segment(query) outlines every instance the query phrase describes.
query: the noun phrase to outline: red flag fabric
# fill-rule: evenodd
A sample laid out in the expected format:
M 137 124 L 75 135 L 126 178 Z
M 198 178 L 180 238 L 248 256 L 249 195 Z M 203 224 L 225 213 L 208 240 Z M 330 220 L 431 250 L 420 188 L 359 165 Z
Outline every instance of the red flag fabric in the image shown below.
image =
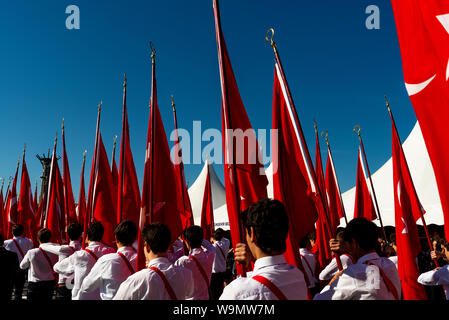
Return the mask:
M 401 281 L 403 296 L 404 300 L 427 300 L 426 292 L 423 286 L 417 282 L 420 272 L 417 263 L 417 257 L 421 250 L 421 245 L 416 222 L 425 212 L 420 203 L 410 174 L 408 166 L 396 128 L 392 120 L 392 162 L 393 166 L 394 198 L 397 254 L 398 258 L 398 270 Z
M 449 120 L 449 67 L 448 63 L 449 53 L 449 2 L 445 0 L 392 0 L 392 4 L 395 18 L 397 31 L 401 52 L 404 77 L 406 88 L 415 111 L 432 164 L 434 170 L 445 221 L 445 235 L 449 240 L 449 166 L 449 151 L 446 147 L 446 139 L 449 134 L 449 128 L 447 124 Z
M 22 171 L 21 184 L 19 198 L 18 208 L 19 222 L 24 228 L 24 236 L 32 240 L 36 247 L 38 246 L 37 231 L 37 226 L 35 218 L 35 214 L 33 206 L 32 192 L 31 185 L 27 168 L 24 154 L 22 165 Z
M 6 191 L 4 205 L 3 210 L 2 229 L 3 236 L 5 237 L 5 240 L 8 236 L 8 215 L 10 199 L 10 192 L 11 180 L 10 180 Z
M 210 164 L 208 164 L 208 167 L 205 187 L 202 206 L 201 221 L 201 227 L 203 231 L 203 237 L 208 240 L 212 237 L 214 230 L 215 232 L 214 221 L 214 217 L 212 197 L 209 168 Z
M 278 139 L 273 138 L 273 150 L 277 150 L 277 156 L 273 160 L 273 190 L 274 198 L 284 203 L 290 218 L 289 239 L 287 243 L 288 250 L 285 254 L 288 263 L 298 265 L 297 253 L 299 249 L 299 243 L 301 239 L 314 229 L 318 215 L 314 199 L 317 188 L 313 180 L 311 170 L 314 170 L 308 164 L 305 153 L 306 144 L 301 139 L 298 129 L 299 123 L 295 120 L 294 115 L 295 111 L 291 105 L 287 96 L 286 89 L 286 85 L 281 74 L 280 66 L 276 62 L 275 69 L 273 99 L 273 130 L 277 130 L 278 134 Z
M 363 163 L 362 154 L 360 147 L 359 149 L 358 158 L 356 187 L 355 196 L 354 214 L 354 218 L 363 217 L 371 221 L 375 220 L 377 217 L 373 201 L 370 190 L 368 186 L 367 181 L 365 170 Z
M 44 225 L 44 221 L 46 200 L 46 196 L 44 193 L 43 195 L 39 202 L 35 217 L 36 224 L 38 229 L 42 228 Z
M 193 216 L 190 199 L 186 182 L 184 171 L 184 167 L 182 157 L 181 143 L 179 138 L 178 133 L 177 117 L 174 102 L 172 102 L 173 108 L 175 130 L 174 165 L 175 168 L 176 178 L 178 182 L 179 195 L 179 209 L 181 212 L 181 219 L 182 225 L 183 231 L 194 224 Z
M 168 226 L 171 232 L 172 238 L 172 242 L 178 238 L 182 233 L 182 224 L 178 205 L 177 182 L 173 164 L 171 160 L 170 151 L 161 116 L 159 110 L 157 102 L 156 72 L 155 65 L 155 56 L 153 56 L 152 71 L 152 84 L 151 95 L 150 116 L 148 129 L 146 155 L 142 193 L 141 203 L 140 220 L 139 225 L 142 230 L 148 223 L 159 222 Z M 144 269 L 144 262 L 143 243 L 139 231 L 138 238 L 138 270 Z
M 8 201 L 7 218 L 8 216 L 8 229 L 7 238 L 11 238 L 12 236 L 12 227 L 17 223 L 18 215 L 17 193 L 16 188 L 19 165 L 18 164 L 16 171 L 13 182 L 13 184 L 10 191 L 10 195 Z
M 255 133 L 251 125 L 241 98 L 229 57 L 221 27 L 218 0 L 213 1 L 219 65 L 222 94 L 222 124 L 224 167 L 224 175 L 227 207 L 233 246 L 240 242 L 244 242 L 244 233 L 240 217 L 241 212 L 257 201 L 267 197 L 267 191 L 266 187 L 268 183 L 263 165 L 259 160 L 259 149 Z M 237 264 L 237 273 L 242 276 L 243 270 L 241 265 Z M 248 142 L 243 141 L 245 134 Z
M 85 185 L 84 179 L 85 159 L 85 153 L 84 153 L 81 173 L 80 180 L 80 187 L 79 192 L 78 203 L 76 208 L 77 218 L 79 223 L 80 223 L 83 227 L 86 220 L 86 214 L 87 210 L 86 206 Z
M 116 187 L 118 186 L 118 183 L 119 175 L 117 166 L 114 155 L 112 158 L 111 172 L 113 181 L 113 182 Z
M 326 165 L 325 184 L 325 191 L 329 209 L 329 214 L 333 230 L 337 229 L 340 223 L 340 219 L 345 217 L 345 212 L 340 190 L 335 169 L 331 151 L 328 145 L 328 156 Z
M 38 205 L 37 187 L 37 183 L 36 183 L 34 192 L 33 201 L 33 208 L 35 213 L 37 213 L 38 207 L 39 203 Z
M 124 220 L 132 220 L 138 227 L 139 223 L 139 218 L 141 201 L 140 192 L 136 171 L 130 146 L 129 126 L 128 122 L 126 98 L 126 80 L 125 78 L 123 101 L 123 112 L 122 131 L 119 168 L 118 181 L 117 223 L 118 224 Z
M 114 230 L 117 224 L 116 221 L 116 201 L 113 180 L 106 151 L 102 140 L 101 133 L 99 133 L 95 165 L 92 169 L 93 175 L 93 185 L 88 187 L 92 190 L 92 199 L 90 203 L 88 202 L 87 208 L 90 212 L 89 217 L 91 218 L 90 222 L 101 222 L 104 228 L 104 234 L 102 240 L 103 243 L 113 248 L 115 247 L 115 239 Z
M 65 130 L 63 124 L 62 131 L 63 155 L 63 181 L 64 201 L 65 223 L 67 226 L 71 223 L 77 222 L 77 219 L 74 199 L 71 182 L 68 159 L 67 157 L 65 141 Z
M 332 224 L 329 228 L 327 227 L 328 219 L 326 219 L 326 213 L 325 209 L 322 204 L 328 205 L 328 201 L 324 202 L 317 202 L 317 209 L 319 217 L 316 223 L 316 233 L 315 252 L 320 270 L 324 268 L 328 264 L 332 258 L 332 253 L 328 244 L 332 236 L 329 232 L 331 229 L 334 233 L 336 229 Z M 321 153 L 319 139 L 318 135 L 318 131 L 316 129 L 316 140 L 315 163 L 315 171 L 319 189 L 320 187 L 321 194 L 325 195 L 325 182 L 323 170 L 322 165 Z
M 64 207 L 63 184 L 56 156 L 56 140 L 52 156 L 50 173 L 48 187 L 48 192 L 44 227 L 49 229 L 52 233 L 52 237 L 51 242 L 53 242 L 61 244 L 65 242 L 65 222 Z
M 3 188 L 4 184 L 2 182 L 2 186 L 0 192 L 0 234 L 4 236 L 5 232 L 4 222 L 5 220 L 4 201 Z

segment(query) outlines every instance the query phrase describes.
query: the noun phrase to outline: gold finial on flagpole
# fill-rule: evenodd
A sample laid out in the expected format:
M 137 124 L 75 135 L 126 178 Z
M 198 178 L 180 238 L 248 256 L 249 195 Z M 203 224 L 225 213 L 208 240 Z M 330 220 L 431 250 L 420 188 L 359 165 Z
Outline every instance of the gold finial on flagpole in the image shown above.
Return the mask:
M 64 127 L 65 129 L 64 124 L 64 118 L 62 118 L 62 130 L 64 133 Z
M 123 87 L 126 88 L 127 86 L 127 82 L 126 71 L 124 74 L 124 80 Z
M 98 113 L 100 113 L 102 108 L 103 101 L 101 99 L 100 102 L 98 106 Z
M 265 39 L 268 42 L 270 42 L 270 44 L 274 51 L 276 51 L 276 44 L 274 40 L 274 38 L 275 32 L 273 28 L 270 28 L 267 32 Z
M 173 111 L 176 111 L 175 105 L 176 106 L 174 102 L 174 96 L 172 93 L 171 98 L 171 104 Z
M 389 112 L 391 112 L 390 105 L 386 95 L 385 93 L 384 96 L 386 101 L 386 105 Z
M 84 150 L 83 155 L 83 162 L 85 160 L 87 152 L 87 150 Z
M 149 42 L 151 53 L 152 51 L 151 56 L 151 57 L 153 64 L 155 61 L 156 53 L 156 49 L 154 47 L 152 42 L 151 41 Z
M 24 146 L 23 155 L 24 158 L 26 150 L 27 146 L 25 142 Z
M 325 140 L 328 146 L 329 146 L 328 133 L 328 131 L 327 130 L 323 130 L 321 134 L 321 135 Z
M 317 125 L 317 123 L 315 119 L 313 120 L 314 124 L 314 128 L 316 133 L 318 132 Z
M 113 138 L 113 144 L 114 148 L 115 148 L 118 137 L 116 134 Z
M 361 135 L 360 133 L 361 131 L 361 127 L 360 125 L 356 125 L 355 127 L 354 125 L 353 131 L 356 132 L 360 139 Z

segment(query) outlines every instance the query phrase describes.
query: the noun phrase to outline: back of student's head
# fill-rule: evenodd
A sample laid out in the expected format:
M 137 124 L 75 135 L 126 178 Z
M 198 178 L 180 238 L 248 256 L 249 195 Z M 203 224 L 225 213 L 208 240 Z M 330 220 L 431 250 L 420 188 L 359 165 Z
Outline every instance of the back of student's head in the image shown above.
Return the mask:
M 70 240 L 76 240 L 80 238 L 83 232 L 83 228 L 80 224 L 75 222 L 68 225 L 67 230 L 67 234 Z
M 396 245 L 396 235 L 395 233 L 391 233 L 389 239 L 390 243 L 394 245 Z
M 225 235 L 225 231 L 221 228 L 217 228 L 219 229 L 216 229 L 213 235 L 214 239 L 217 241 L 218 241 L 222 240 Z
M 336 239 L 340 241 L 343 241 L 344 239 L 344 229 L 343 231 L 339 231 L 336 235 Z
M 306 248 L 308 247 L 310 243 L 309 234 L 308 234 L 302 238 L 299 243 L 299 247 L 302 248 Z
M 3 246 L 4 242 L 4 238 L 2 233 L 0 233 L 0 247 Z
M 271 254 L 274 252 L 284 253 L 286 249 L 286 240 L 288 235 L 289 223 L 289 219 L 284 205 L 279 200 L 263 199 L 250 206 L 242 215 L 245 227 L 249 235 L 251 236 L 251 227 L 253 228 L 256 239 L 256 244 L 265 254 Z
M 99 222 L 94 222 L 88 227 L 87 232 L 87 236 L 89 241 L 101 241 L 104 233 L 104 229 L 103 225 Z
M 50 230 L 46 228 L 43 228 L 38 231 L 37 236 L 40 243 L 46 243 L 50 241 L 51 239 L 52 234 Z
M 158 254 L 164 253 L 168 250 L 171 240 L 171 233 L 169 229 L 166 225 L 159 223 L 153 223 L 146 226 L 142 231 L 142 238 L 144 242 L 148 245 L 153 253 Z
M 232 241 L 231 232 L 230 230 L 226 230 L 225 233 L 224 237 L 229 240 L 230 244 L 230 248 L 232 248 Z
M 20 235 L 21 237 L 24 232 L 24 227 L 22 226 L 23 225 L 17 224 L 12 227 L 12 232 L 13 236 L 19 237 Z
M 200 226 L 193 225 L 186 229 L 185 234 L 184 233 L 185 238 L 188 242 L 191 248 L 200 248 L 202 244 L 203 238 L 203 231 Z
M 351 242 L 353 238 L 358 244 L 361 249 L 367 251 L 375 250 L 378 245 L 378 232 L 377 227 L 374 223 L 370 221 L 365 218 L 355 218 L 349 222 L 344 232 L 343 237 L 345 242 Z
M 137 229 L 136 224 L 132 221 L 128 220 L 124 220 L 116 227 L 114 232 L 116 237 L 117 241 L 126 246 L 131 246 L 135 240 L 137 235 Z

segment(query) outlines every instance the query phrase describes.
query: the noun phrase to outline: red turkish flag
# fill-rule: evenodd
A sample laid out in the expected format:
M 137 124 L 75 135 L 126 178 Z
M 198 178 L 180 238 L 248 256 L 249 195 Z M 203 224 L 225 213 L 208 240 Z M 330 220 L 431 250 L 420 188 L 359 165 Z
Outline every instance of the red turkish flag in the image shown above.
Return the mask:
M 423 216 L 425 212 L 420 203 L 410 174 L 408 166 L 396 128 L 392 119 L 392 154 L 394 193 L 395 220 L 396 232 L 396 239 L 398 262 L 398 270 L 400 278 L 404 300 L 427 300 L 426 292 L 423 286 L 416 281 L 420 273 L 417 263 L 417 257 L 421 250 L 421 246 L 416 221 Z
M 325 184 L 325 191 L 328 204 L 331 223 L 333 230 L 337 229 L 340 223 L 340 219 L 345 217 L 345 212 L 340 190 L 335 168 L 331 152 L 328 145 L 328 156 L 326 165 Z
M 445 0 L 391 0 L 394 12 L 402 59 L 404 77 L 406 88 L 415 111 L 432 164 L 434 170 L 445 220 L 445 230 L 446 238 L 449 238 L 449 168 L 449 150 L 445 149 L 446 140 L 449 135 L 449 128 L 448 124 L 449 118 L 449 2 Z
M 17 193 L 16 189 L 18 172 L 19 166 L 17 166 L 17 167 L 10 194 L 7 205 L 7 216 L 8 220 L 7 223 L 8 227 L 7 238 L 11 238 L 12 236 L 12 227 L 17 223 L 18 215 Z
M 218 1 L 214 0 L 213 3 L 220 76 L 222 95 L 222 124 L 224 167 L 224 174 L 227 208 L 233 245 L 234 248 L 239 242 L 244 242 L 244 232 L 240 215 L 242 211 L 246 210 L 249 206 L 262 199 L 267 197 L 267 191 L 266 187 L 268 183 L 265 173 L 263 164 L 259 160 L 259 148 L 254 130 L 253 130 L 240 95 L 222 32 L 219 12 Z M 240 276 L 244 273 L 242 265 L 237 264 L 237 272 Z
M 84 178 L 85 162 L 85 158 L 84 156 L 82 167 L 80 179 L 80 187 L 79 192 L 78 203 L 76 209 L 76 210 L 78 221 L 81 225 L 83 227 L 86 220 L 86 214 L 87 210 L 86 206 L 85 185 Z
M 65 130 L 63 125 L 62 135 L 63 151 L 63 180 L 64 202 L 64 210 L 66 219 L 66 223 L 67 227 L 71 223 L 77 222 L 77 219 L 74 199 L 71 182 L 68 159 L 67 157 L 65 141 Z
M 5 226 L 4 222 L 6 219 L 5 220 L 4 202 L 3 187 L 3 183 L 0 192 L 0 234 L 4 236 L 5 234 Z
M 305 153 L 306 143 L 301 138 L 298 129 L 299 124 L 296 120 L 294 116 L 295 111 L 289 101 L 287 94 L 287 88 L 282 76 L 280 67 L 276 62 L 275 71 L 273 97 L 273 129 L 278 131 L 278 139 L 273 138 L 273 150 L 277 150 L 277 156 L 273 160 L 273 188 L 274 198 L 284 203 L 290 220 L 289 231 L 289 238 L 287 242 L 287 250 L 285 254 L 288 263 L 294 265 L 298 265 L 299 243 L 303 237 L 315 228 L 315 223 L 318 217 L 317 210 L 315 204 L 315 194 L 317 189 L 312 176 L 312 169 L 308 164 Z
M 28 173 L 24 154 L 22 165 L 22 171 L 21 184 L 19 198 L 18 208 L 19 218 L 19 222 L 24 228 L 24 236 L 32 240 L 36 247 L 38 245 L 37 234 L 37 226 L 35 218 L 35 214 L 33 206 L 31 185 Z
M 356 187 L 355 194 L 354 217 L 355 218 L 363 217 L 371 221 L 375 220 L 377 217 L 370 189 L 369 188 L 367 182 L 365 170 L 363 163 L 362 154 L 360 147 L 359 149 L 358 158 Z
M 118 193 L 117 210 L 117 224 L 124 220 L 132 220 L 138 227 L 139 221 L 141 200 L 140 193 L 136 171 L 130 146 L 129 126 L 128 122 L 126 98 L 126 83 L 124 84 L 123 107 L 122 136 L 121 141 L 120 156 L 117 195 Z
M 38 202 L 37 189 L 37 185 L 36 183 L 35 187 L 33 199 L 33 208 L 35 213 L 37 212 L 38 206 Z
M 214 224 L 214 217 L 212 197 L 210 178 L 209 165 L 208 163 L 208 168 L 205 187 L 202 206 L 201 221 L 201 227 L 203 231 L 203 238 L 209 240 L 211 237 L 215 229 Z
M 170 151 L 162 120 L 157 103 L 157 95 L 155 61 L 153 59 L 152 72 L 152 81 L 150 115 L 147 139 L 147 144 L 144 174 L 139 225 L 141 230 L 149 223 L 158 222 L 162 223 L 168 226 L 171 232 L 172 238 L 172 242 L 182 234 L 182 230 L 181 214 L 178 209 L 179 198 L 176 176 L 173 164 L 171 160 Z M 144 261 L 143 242 L 139 231 L 138 238 L 138 270 L 144 269 Z

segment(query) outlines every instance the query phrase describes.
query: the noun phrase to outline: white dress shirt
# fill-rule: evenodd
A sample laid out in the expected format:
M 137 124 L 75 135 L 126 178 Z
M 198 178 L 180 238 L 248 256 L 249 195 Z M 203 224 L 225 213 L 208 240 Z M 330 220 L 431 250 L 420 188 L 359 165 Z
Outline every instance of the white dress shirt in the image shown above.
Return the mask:
M 319 280 L 325 281 L 330 280 L 334 277 L 335 274 L 339 271 L 337 263 L 335 256 L 328 265 L 323 269 L 319 275 Z M 340 255 L 341 265 L 342 263 L 343 270 L 347 268 L 350 265 L 354 264 L 351 256 L 346 254 L 342 254 L 344 255 Z
M 49 252 L 58 256 L 58 263 L 71 255 L 75 252 L 82 249 L 82 244 L 80 241 L 76 240 L 70 242 L 69 245 L 61 245 L 54 243 L 44 243 L 39 246 L 47 252 Z M 61 284 L 65 284 L 67 280 L 71 278 L 60 275 L 59 278 L 58 283 Z
M 100 290 L 90 293 L 82 293 L 80 290 L 83 280 L 89 273 L 96 262 L 94 258 L 89 253 L 84 250 L 79 250 L 70 256 L 55 264 L 54 271 L 65 276 L 69 276 L 74 273 L 74 286 L 72 290 L 72 300 L 100 300 Z M 100 242 L 92 242 L 85 248 L 90 250 L 99 258 L 105 254 L 112 253 L 116 251 Z
M 212 271 L 212 267 L 215 255 L 215 248 L 208 240 L 203 240 L 202 244 L 202 248 L 196 248 L 191 250 L 189 254 L 194 256 L 198 261 L 202 268 L 206 274 L 208 279 L 208 283 L 206 285 L 206 281 L 194 260 L 186 256 L 180 258 L 173 264 L 176 266 L 180 266 L 185 267 L 191 270 L 193 275 L 194 287 L 194 291 L 193 295 L 188 297 L 187 300 L 209 300 L 209 287 Z
M 219 300 L 277 300 L 276 295 L 265 285 L 251 278 L 256 275 L 261 275 L 270 281 L 285 295 L 288 300 L 307 300 L 307 288 L 303 273 L 298 268 L 287 263 L 283 255 L 278 255 L 274 256 L 269 256 L 257 259 L 254 264 L 254 268 L 252 272 L 248 272 L 246 277 L 239 277 L 226 286 Z
M 391 256 L 387 258 L 394 263 L 397 269 L 398 265 L 398 259 L 397 255 L 395 256 Z
M 316 266 L 316 256 L 305 248 L 300 248 L 299 251 L 301 257 L 301 261 L 309 281 L 309 288 L 314 288 L 318 282 L 318 281 L 315 274 Z
M 21 263 L 23 258 L 30 249 L 34 248 L 34 244 L 31 240 L 27 238 L 19 237 L 14 236 L 12 239 L 5 240 L 3 245 L 5 249 L 9 251 L 14 252 L 18 255 L 19 263 Z M 18 241 L 17 242 L 21 248 L 23 252 L 24 256 L 22 256 L 13 239 Z
M 419 276 L 417 280 L 418 282 L 419 283 L 423 285 L 430 286 L 442 285 L 444 289 L 447 301 L 448 299 L 449 301 L 449 265 L 445 265 L 438 270 L 432 270 L 424 273 Z
M 116 293 L 121 283 L 127 279 L 132 274 L 123 258 L 118 253 L 123 254 L 128 259 L 134 271 L 136 270 L 137 254 L 135 250 L 131 247 L 120 247 L 116 253 L 105 254 L 100 258 L 98 260 L 89 273 L 82 282 L 81 290 L 82 294 L 86 294 L 100 290 L 100 296 L 102 300 L 112 300 Z
M 184 250 L 184 244 L 182 240 L 176 239 L 173 244 L 171 250 L 170 248 L 167 254 L 167 257 L 170 262 L 170 263 L 174 263 L 176 261 L 181 257 L 185 255 Z
M 58 256 L 48 252 L 46 252 L 48 257 L 51 262 L 51 267 L 48 261 L 45 257 L 43 252 L 38 248 L 28 250 L 28 251 L 20 264 L 20 268 L 24 270 L 28 269 L 28 282 L 37 282 L 55 280 L 55 277 L 53 273 L 52 267 L 58 260 Z
M 387 258 L 381 257 L 374 251 L 365 255 L 358 260 L 357 263 L 349 266 L 344 271 L 342 275 L 330 285 L 326 286 L 319 294 L 315 295 L 314 300 L 394 300 L 394 295 L 388 289 L 380 273 L 379 266 L 394 286 L 400 298 L 401 294 L 401 283 L 397 269 L 393 262 Z M 368 261 L 376 266 L 366 265 Z
M 120 286 L 113 300 L 171 300 L 164 283 L 160 276 L 154 271 L 148 268 L 152 266 L 157 268 L 163 273 L 170 285 L 176 296 L 177 300 L 183 300 L 194 295 L 194 283 L 192 271 L 186 268 L 171 264 L 167 258 L 160 257 L 150 261 L 148 267 L 127 278 Z
M 212 273 L 222 273 L 226 271 L 226 257 L 229 250 L 230 245 L 230 241 L 227 239 L 223 237 L 220 241 L 216 241 L 213 245 L 216 249 L 216 252 L 212 268 Z

